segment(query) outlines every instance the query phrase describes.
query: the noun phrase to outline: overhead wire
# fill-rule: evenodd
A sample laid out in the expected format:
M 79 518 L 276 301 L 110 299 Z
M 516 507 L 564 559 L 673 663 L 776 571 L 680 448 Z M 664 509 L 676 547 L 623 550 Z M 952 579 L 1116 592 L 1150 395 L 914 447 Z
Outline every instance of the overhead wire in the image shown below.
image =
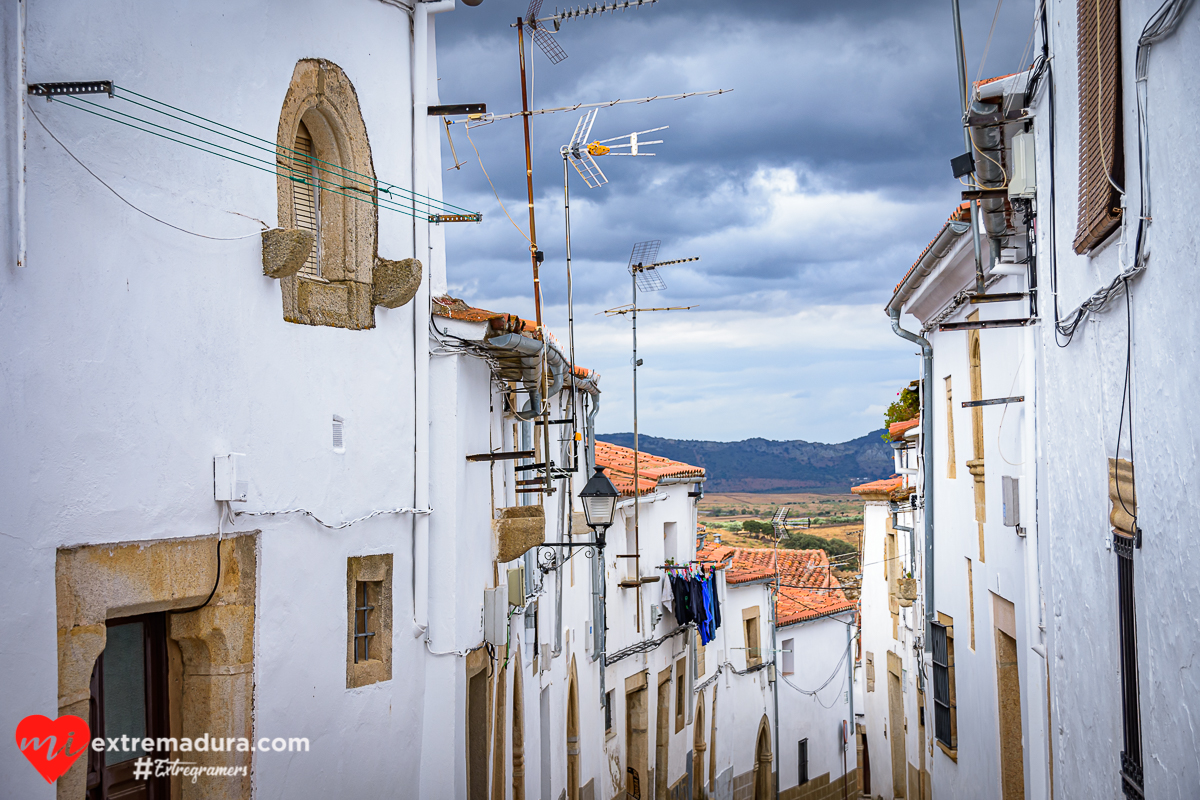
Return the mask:
M 532 241 L 529 236 L 513 219 L 507 210 L 496 189 L 482 161 L 482 158 L 469 133 L 469 127 L 464 126 L 468 140 L 472 147 L 477 157 L 478 162 L 484 175 L 493 191 L 499 206 L 506 217 L 522 237 L 532 246 Z
M 166 221 L 135 205 L 122 195 L 114 188 L 100 177 L 77 157 L 45 124 L 34 109 L 28 108 L 30 112 L 41 127 L 62 149 L 65 153 L 92 177 L 122 202 L 139 213 L 161 224 L 178 231 L 201 238 L 219 241 L 232 241 L 261 236 L 262 231 L 257 231 L 251 234 L 231 237 L 219 237 L 195 232 Z
M 291 181 L 310 184 L 326 192 L 414 217 L 435 220 L 442 216 L 474 216 L 474 212 L 350 169 L 236 129 L 113 84 L 111 97 L 229 141 L 242 148 L 270 153 L 270 159 L 223 144 L 71 94 L 55 96 L 54 101 L 63 105 L 139 131 L 267 173 L 277 175 L 282 170 Z M 316 169 L 316 176 L 310 174 L 309 167 Z M 142 103 L 131 96 L 147 101 Z

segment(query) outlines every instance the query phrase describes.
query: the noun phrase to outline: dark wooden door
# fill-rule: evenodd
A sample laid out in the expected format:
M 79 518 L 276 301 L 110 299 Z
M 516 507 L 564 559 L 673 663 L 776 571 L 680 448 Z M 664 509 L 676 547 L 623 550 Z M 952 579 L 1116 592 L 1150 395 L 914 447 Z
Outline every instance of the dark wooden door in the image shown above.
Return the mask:
M 167 699 L 168 672 L 164 613 L 109 620 L 106 647 L 97 660 L 92 673 L 89 727 L 93 738 L 139 740 L 169 737 L 169 715 Z M 169 800 L 169 777 L 153 775 L 142 780 L 134 777 L 138 758 L 170 759 L 170 752 L 147 751 L 133 746 L 122 750 L 89 751 L 86 800 Z

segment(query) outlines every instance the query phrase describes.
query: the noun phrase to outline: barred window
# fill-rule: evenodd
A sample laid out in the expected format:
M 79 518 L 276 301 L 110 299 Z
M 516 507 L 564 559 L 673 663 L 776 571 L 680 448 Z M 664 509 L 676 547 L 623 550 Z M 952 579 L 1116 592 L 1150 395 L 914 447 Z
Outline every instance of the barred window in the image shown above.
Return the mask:
M 951 750 L 956 750 L 957 746 L 953 664 L 953 637 L 948 626 L 938 623 L 932 623 L 933 651 L 934 717 L 935 738 Z
M 1079 104 L 1079 199 L 1077 230 L 1074 245 L 1075 253 L 1087 253 L 1104 240 L 1121 222 L 1120 195 L 1124 181 L 1119 0 L 1081 0 L 1077 7 L 1077 49 Z

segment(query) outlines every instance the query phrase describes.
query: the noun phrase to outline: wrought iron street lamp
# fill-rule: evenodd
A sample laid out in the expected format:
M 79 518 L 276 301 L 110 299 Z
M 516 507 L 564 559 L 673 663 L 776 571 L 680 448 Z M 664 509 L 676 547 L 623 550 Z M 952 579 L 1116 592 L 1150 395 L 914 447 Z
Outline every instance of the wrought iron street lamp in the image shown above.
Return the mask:
M 580 493 L 586 523 L 593 531 L 594 536 L 592 541 L 580 542 L 558 542 L 539 545 L 539 567 L 544 572 L 548 572 L 560 566 L 559 554 L 552 548 L 587 548 L 585 553 L 589 558 L 602 551 L 605 545 L 606 529 L 612 524 L 619 494 L 616 488 L 604 472 L 604 467 L 597 466 L 593 475 Z

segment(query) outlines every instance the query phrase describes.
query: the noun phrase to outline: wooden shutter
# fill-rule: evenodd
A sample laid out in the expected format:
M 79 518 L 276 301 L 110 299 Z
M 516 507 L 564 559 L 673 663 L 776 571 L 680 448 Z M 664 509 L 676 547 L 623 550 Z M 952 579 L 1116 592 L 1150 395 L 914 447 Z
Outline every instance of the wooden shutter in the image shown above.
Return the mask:
M 1124 186 L 1123 136 L 1121 109 L 1121 72 L 1119 0 L 1078 0 L 1077 11 L 1078 40 L 1077 45 L 1079 104 L 1079 197 L 1077 231 L 1074 243 L 1075 252 L 1082 254 L 1099 244 L 1121 221 L 1120 194 L 1113 185 Z
M 300 122 L 293 149 L 302 155 L 293 154 L 291 172 L 293 191 L 293 203 L 296 227 L 313 231 L 317 234 L 317 240 L 300 271 L 301 275 L 320 276 L 319 252 L 320 223 L 318 197 L 316 190 L 315 163 L 311 160 L 314 153 L 312 139 L 306 126 Z M 308 163 L 303 162 L 302 157 L 308 157 Z

